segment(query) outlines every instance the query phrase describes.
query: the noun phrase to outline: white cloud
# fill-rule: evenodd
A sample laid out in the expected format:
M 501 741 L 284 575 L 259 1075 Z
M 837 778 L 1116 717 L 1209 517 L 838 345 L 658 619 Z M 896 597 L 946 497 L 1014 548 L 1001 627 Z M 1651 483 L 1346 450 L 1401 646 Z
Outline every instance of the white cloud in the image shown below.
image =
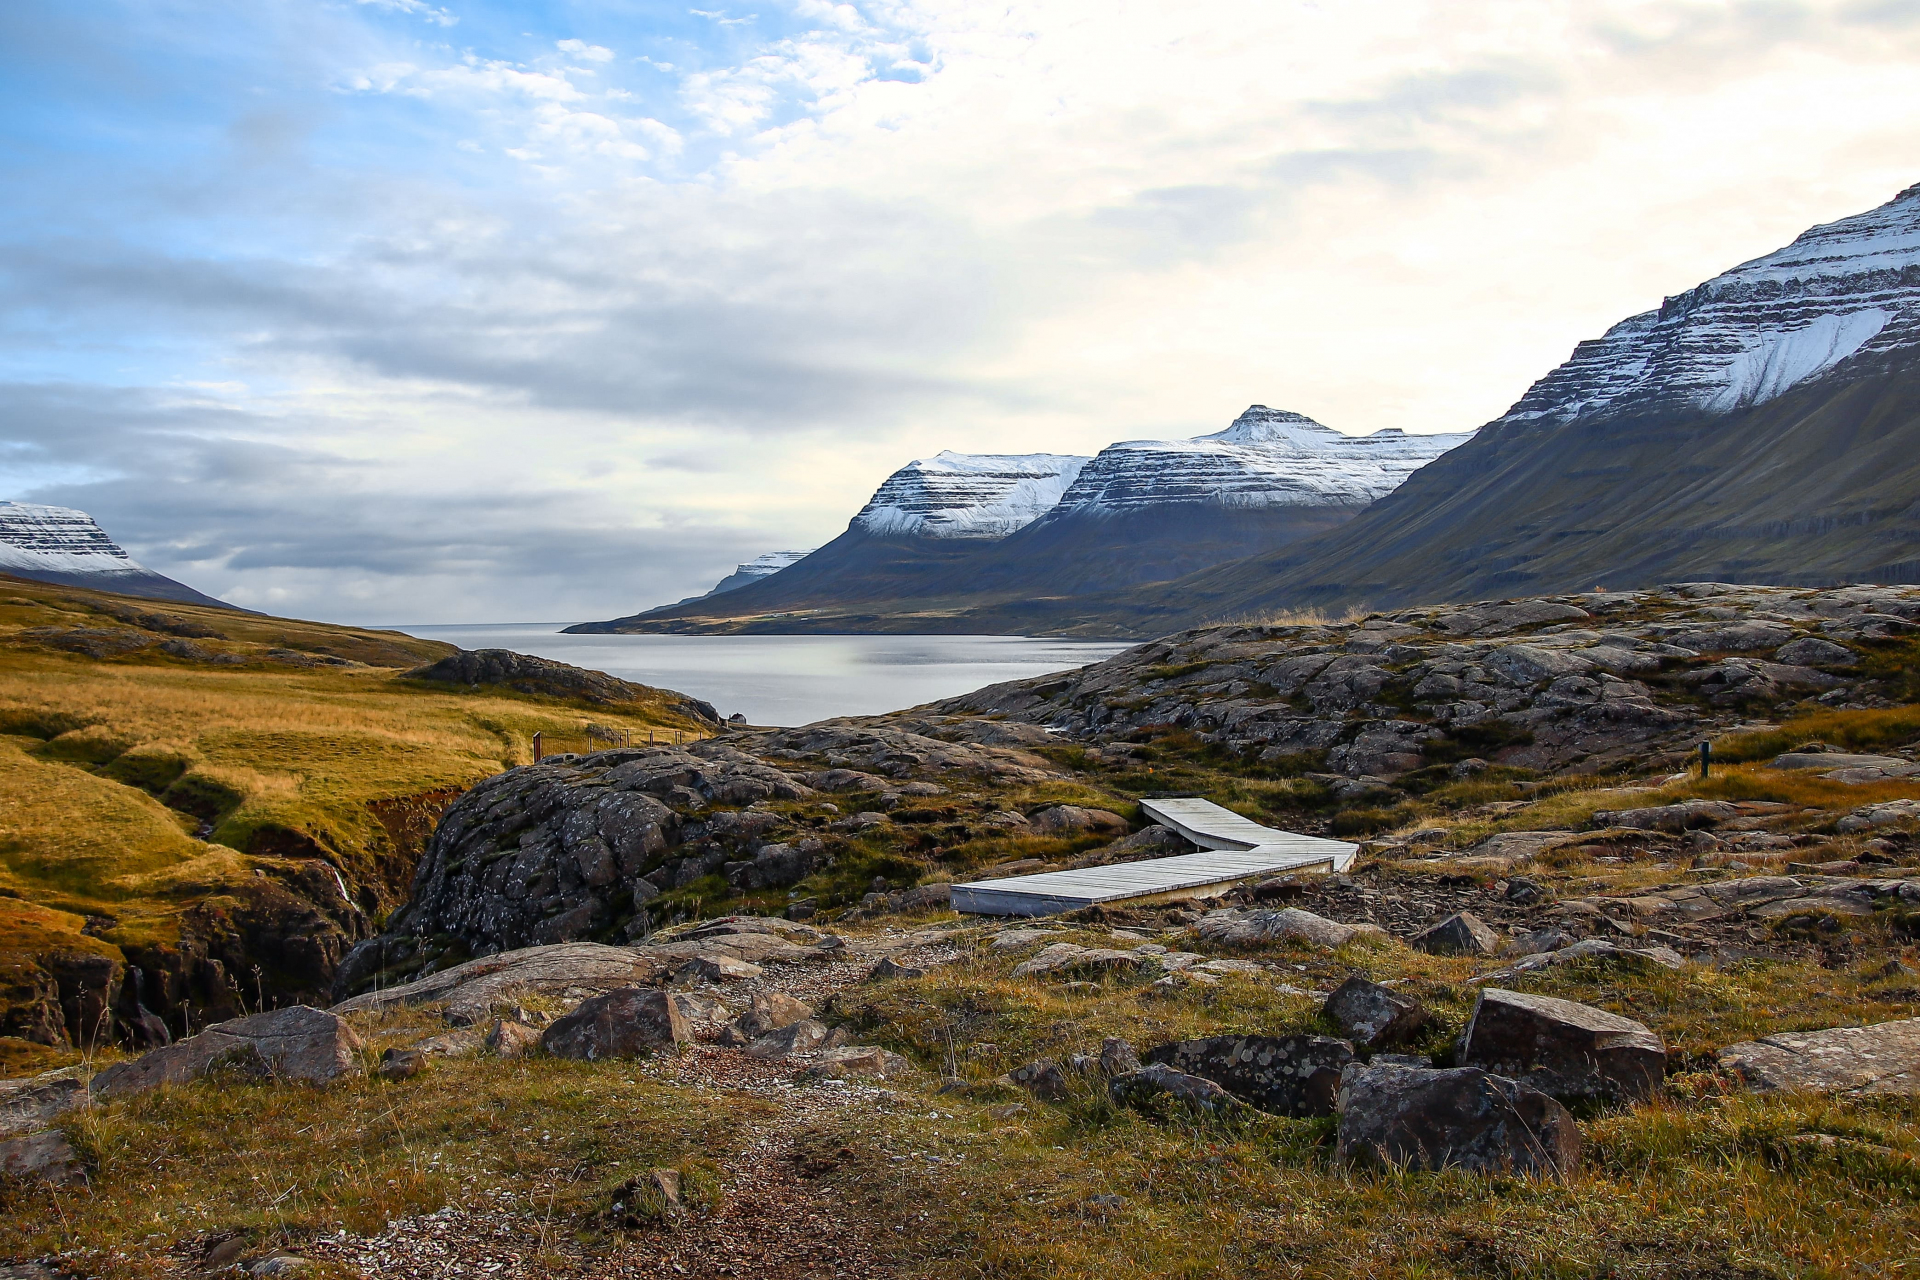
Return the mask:
M 443 27 L 451 27 L 457 24 L 458 18 L 446 9 L 427 4 L 422 0 L 355 0 L 360 5 L 417 16 Z
M 592 45 L 579 39 L 564 39 L 557 42 L 556 47 L 562 51 L 595 62 L 611 62 L 615 56 L 614 51 L 604 46 Z

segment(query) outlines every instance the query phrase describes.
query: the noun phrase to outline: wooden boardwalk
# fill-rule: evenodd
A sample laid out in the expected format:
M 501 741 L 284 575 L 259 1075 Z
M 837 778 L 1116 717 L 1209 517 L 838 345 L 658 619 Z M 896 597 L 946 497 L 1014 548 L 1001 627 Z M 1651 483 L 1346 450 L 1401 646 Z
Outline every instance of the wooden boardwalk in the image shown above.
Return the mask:
M 952 885 L 952 906 L 958 912 L 989 915 L 1032 916 L 1071 911 L 1099 903 L 1147 903 L 1213 896 L 1241 882 L 1286 871 L 1317 867 L 1332 871 L 1350 867 L 1357 845 L 1268 828 L 1208 801 L 1189 798 L 1142 800 L 1142 810 L 1151 818 L 1177 830 L 1206 851 L 1200 853 L 1106 866 Z

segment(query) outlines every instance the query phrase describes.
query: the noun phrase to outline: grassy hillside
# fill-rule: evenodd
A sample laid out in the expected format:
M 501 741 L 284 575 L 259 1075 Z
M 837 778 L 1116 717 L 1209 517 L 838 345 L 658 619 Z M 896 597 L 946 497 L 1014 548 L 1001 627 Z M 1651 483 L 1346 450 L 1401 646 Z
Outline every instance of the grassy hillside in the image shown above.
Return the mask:
M 531 758 L 531 734 L 543 731 L 557 750 L 582 739 L 587 726 L 696 736 L 699 727 L 674 708 L 680 696 L 652 690 L 615 709 L 498 690 L 462 691 L 405 680 L 402 672 L 455 651 L 450 646 L 391 633 L 153 602 L 14 579 L 0 580 L 0 1036 L 44 1042 L 90 1035 L 105 1001 L 119 998 L 125 1016 L 141 1003 L 179 1029 L 195 1006 L 216 1013 L 238 999 L 322 989 L 339 954 L 404 897 L 418 848 L 441 808 L 474 781 Z M 141 991 L 127 992 L 118 977 L 129 964 L 142 968 Z

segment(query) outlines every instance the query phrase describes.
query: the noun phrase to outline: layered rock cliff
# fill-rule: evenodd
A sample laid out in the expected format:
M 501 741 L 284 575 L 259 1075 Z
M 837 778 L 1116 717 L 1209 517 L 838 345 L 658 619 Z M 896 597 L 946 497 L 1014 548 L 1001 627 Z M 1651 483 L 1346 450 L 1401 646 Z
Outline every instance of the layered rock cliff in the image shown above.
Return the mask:
M 221 607 L 232 607 L 146 568 L 125 551 L 85 512 L 67 507 L 0 501 L 0 572 L 36 580 L 142 597 Z

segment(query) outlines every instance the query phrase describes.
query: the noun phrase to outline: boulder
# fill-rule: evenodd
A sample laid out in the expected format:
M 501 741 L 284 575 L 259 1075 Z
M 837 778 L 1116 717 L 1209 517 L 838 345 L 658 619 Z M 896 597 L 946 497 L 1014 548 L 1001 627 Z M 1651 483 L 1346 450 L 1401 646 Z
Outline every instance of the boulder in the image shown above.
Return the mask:
M 84 1180 L 85 1172 L 80 1158 L 63 1133 L 57 1130 L 45 1130 L 0 1140 L 0 1175 L 16 1178 L 40 1180 L 57 1184 L 67 1184 Z
M 540 1037 L 544 1049 L 558 1057 L 588 1060 L 635 1056 L 684 1043 L 691 1038 L 687 1023 L 669 994 L 658 990 L 629 988 L 589 998 L 569 1014 L 550 1025 Z
M 754 1039 L 743 1051 L 750 1056 L 770 1060 L 782 1059 L 798 1053 L 808 1053 L 843 1045 L 850 1038 L 844 1027 L 831 1028 L 809 1017 L 767 1032 Z
M 1398 994 L 1390 989 L 1354 973 L 1329 996 L 1323 1007 L 1324 1013 L 1356 1047 L 1372 1050 L 1390 1049 L 1406 1044 L 1432 1023 L 1432 1015 L 1419 1001 Z
M 812 1018 L 813 1009 L 799 1000 L 778 991 L 754 994 L 747 1010 L 734 1020 L 721 1035 L 721 1044 L 743 1048 L 765 1034 Z
M 843 1079 L 852 1077 L 875 1078 L 897 1078 L 917 1073 L 910 1060 L 900 1055 L 876 1046 L 860 1045 L 845 1045 L 824 1050 L 807 1074 L 822 1078 Z
M 1246 945 L 1262 942 L 1295 939 L 1330 948 L 1336 948 L 1365 937 L 1385 937 L 1384 931 L 1374 925 L 1349 925 L 1335 922 L 1299 908 L 1287 908 L 1279 910 L 1259 910 L 1248 912 L 1225 910 L 1208 913 L 1194 928 L 1201 938 L 1218 943 Z
M 92 1084 L 93 1096 L 107 1098 L 140 1092 L 165 1084 L 182 1084 L 222 1068 L 232 1068 L 255 1077 L 322 1085 L 360 1070 L 359 1053 L 363 1044 L 344 1020 L 334 1014 L 305 1006 L 293 1006 L 219 1023 L 194 1036 L 153 1051 L 134 1061 L 115 1064 L 96 1076 Z
M 1842 645 L 1813 636 L 1806 636 L 1781 646 L 1773 655 L 1775 661 L 1786 665 L 1830 667 L 1846 667 L 1855 665 L 1857 660 L 1853 652 Z
M 502 1058 L 522 1057 L 540 1045 L 542 1034 L 538 1028 L 512 1020 L 496 1020 L 484 1040 L 484 1046 L 490 1052 Z
M 1461 1041 L 1458 1062 L 1517 1079 L 1562 1101 L 1644 1101 L 1658 1092 L 1664 1080 L 1666 1056 L 1665 1042 L 1642 1023 L 1573 1001 L 1488 987 L 1481 992 Z
M 1814 1032 L 1778 1033 L 1728 1047 L 1719 1054 L 1719 1066 L 1761 1091 L 1836 1093 L 1851 1096 L 1920 1095 L 1920 1017 L 1859 1027 L 1843 1027 Z
M 1183 1072 L 1163 1064 L 1150 1064 L 1136 1071 L 1113 1077 L 1109 1082 L 1109 1095 L 1123 1105 L 1151 1107 L 1169 1102 L 1211 1114 L 1229 1113 L 1243 1108 L 1246 1104 L 1213 1080 Z
M 1404 1065 L 1375 1065 L 1350 1071 L 1339 1090 L 1336 1158 L 1343 1162 L 1422 1171 L 1456 1168 L 1468 1171 L 1566 1177 L 1579 1165 L 1581 1141 L 1577 1124 L 1564 1106 L 1545 1094 L 1522 1083 L 1470 1067 L 1436 1070 Z
M 422 1073 L 428 1067 L 429 1055 L 414 1049 L 389 1048 L 382 1055 L 376 1073 L 384 1079 L 393 1080 L 407 1079 Z
M 1165 1065 L 1185 1073 L 1206 1078 L 1259 1109 L 1276 1114 L 1299 1117 L 1331 1114 L 1342 1069 L 1353 1060 L 1353 1046 L 1346 1041 L 1313 1035 L 1255 1036 L 1213 1036 L 1161 1046 L 1146 1054 L 1146 1063 Z
M 1410 945 L 1429 954 L 1487 956 L 1495 955 L 1500 947 L 1499 935 L 1470 912 L 1459 912 L 1415 935 L 1410 941 Z
M 1029 821 L 1035 830 L 1049 834 L 1067 834 L 1081 832 L 1109 833 L 1123 836 L 1127 830 L 1126 820 L 1108 811 L 1069 805 L 1053 805 L 1029 815 Z
M 697 956 L 685 962 L 673 971 L 672 978 L 675 982 L 700 982 L 715 983 L 756 978 L 765 974 L 761 966 L 723 954 Z
M 1097 971 L 1130 971 L 1139 967 L 1147 957 L 1135 953 L 1101 948 L 1088 948 L 1066 943 L 1056 943 L 1016 966 L 1012 972 L 1012 977 L 1042 976 L 1059 973 Z
M 88 1100 L 83 1067 L 74 1066 L 50 1071 L 26 1078 L 0 1081 L 0 1136 L 42 1129 L 63 1112 Z
M 1099 1066 L 1104 1075 L 1112 1077 L 1128 1074 L 1140 1070 L 1142 1063 L 1133 1045 L 1123 1038 L 1108 1038 L 1103 1041 L 1099 1057 Z

